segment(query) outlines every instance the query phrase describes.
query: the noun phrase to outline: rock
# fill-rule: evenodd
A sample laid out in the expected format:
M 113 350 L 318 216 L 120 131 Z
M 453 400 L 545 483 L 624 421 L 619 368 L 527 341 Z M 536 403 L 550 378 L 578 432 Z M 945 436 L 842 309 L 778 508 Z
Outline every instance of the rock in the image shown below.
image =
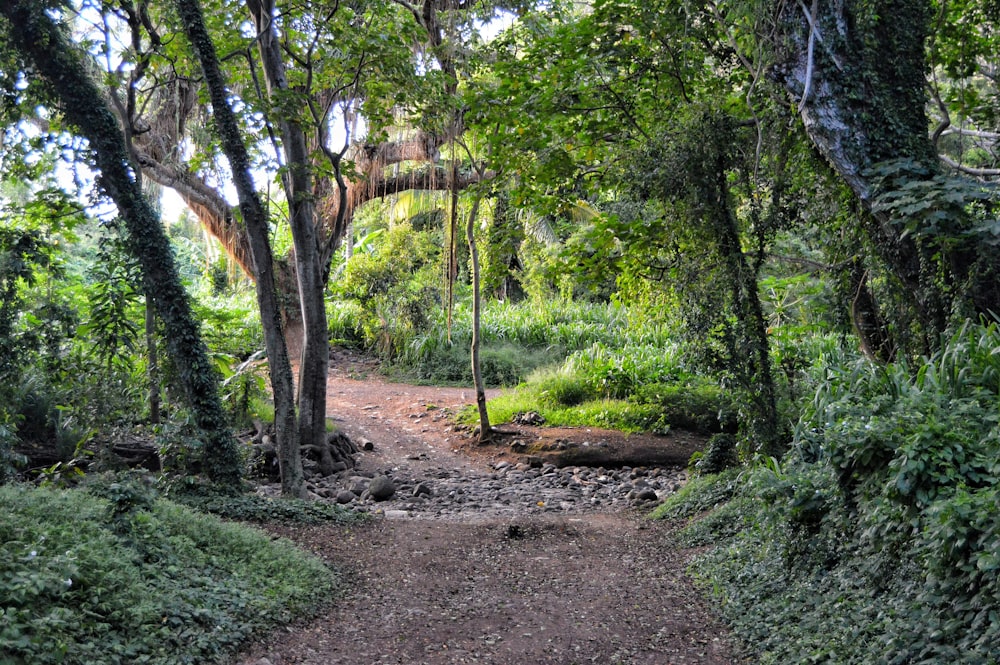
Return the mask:
M 645 488 L 637 492 L 635 499 L 640 502 L 654 501 L 658 500 L 658 496 L 654 490 L 647 488 Z
M 545 423 L 545 418 L 535 411 L 531 411 L 527 412 L 519 412 L 512 418 L 512 422 L 516 424 L 534 426 L 539 426 Z
M 356 499 L 357 495 L 353 492 L 349 490 L 345 489 L 339 491 L 336 495 L 335 499 L 338 504 L 346 504 L 350 503 Z
M 423 496 L 421 495 L 433 496 L 433 491 L 426 483 L 420 482 L 414 487 L 413 492 L 413 496 Z
M 369 478 L 354 476 L 349 479 L 348 484 L 348 489 L 355 495 L 360 496 L 368 489 L 370 482 Z
M 379 475 L 371 480 L 368 487 L 368 491 L 371 497 L 377 501 L 383 501 L 392 497 L 396 491 L 396 486 L 390 478 L 384 475 Z
M 387 510 L 383 513 L 386 519 L 403 519 L 409 517 L 410 514 L 408 510 L 395 509 L 393 510 Z

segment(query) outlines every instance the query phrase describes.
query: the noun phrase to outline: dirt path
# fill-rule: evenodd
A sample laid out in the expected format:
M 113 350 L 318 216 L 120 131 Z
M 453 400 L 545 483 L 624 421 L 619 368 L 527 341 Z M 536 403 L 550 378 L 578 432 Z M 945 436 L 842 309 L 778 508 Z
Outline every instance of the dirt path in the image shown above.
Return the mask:
M 387 474 L 396 479 L 444 478 L 445 487 L 431 485 L 436 493 L 452 488 L 434 504 L 415 504 L 406 496 L 368 507 L 383 515 L 365 525 L 280 528 L 275 530 L 328 560 L 344 574 L 345 594 L 315 620 L 268 638 L 251 648 L 241 661 L 244 665 L 335 664 L 516 664 L 546 663 L 737 664 L 727 632 L 708 610 L 686 576 L 684 555 L 665 544 L 664 526 L 641 519 L 640 514 L 609 500 L 567 501 L 530 501 L 532 490 L 547 498 L 565 475 L 517 472 L 505 449 L 469 449 L 467 437 L 453 429 L 448 413 L 471 401 L 470 390 L 396 385 L 366 374 L 366 366 L 351 363 L 330 374 L 329 407 L 339 426 L 356 440 L 372 441 L 374 450 L 362 453 L 357 475 Z M 496 470 L 499 464 L 524 479 L 513 501 L 468 500 L 463 495 L 486 483 L 506 485 L 511 481 Z M 574 477 L 601 490 L 611 482 L 576 470 Z M 640 475 L 653 483 L 663 476 L 642 470 Z M 446 496 L 458 507 L 452 510 L 439 507 Z

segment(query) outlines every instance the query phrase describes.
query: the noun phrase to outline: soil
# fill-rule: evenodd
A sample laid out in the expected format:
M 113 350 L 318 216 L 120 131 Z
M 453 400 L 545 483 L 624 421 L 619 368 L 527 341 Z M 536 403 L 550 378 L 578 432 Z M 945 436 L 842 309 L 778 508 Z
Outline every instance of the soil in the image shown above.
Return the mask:
M 643 518 L 645 512 L 618 502 L 563 502 L 556 508 L 541 500 L 506 503 L 468 502 L 459 510 L 425 510 L 408 503 L 402 511 L 360 496 L 355 505 L 374 514 L 374 519 L 356 525 L 272 526 L 271 530 L 325 559 L 341 576 L 340 594 L 312 620 L 261 638 L 240 658 L 241 665 L 340 664 L 521 664 L 544 663 L 725 664 L 742 662 L 733 640 L 684 572 L 691 553 L 679 550 L 668 537 L 669 526 Z M 628 465 L 632 451 L 671 447 L 680 459 L 703 442 L 696 436 L 645 437 L 598 430 L 504 425 L 505 435 L 494 445 L 478 446 L 469 433 L 455 427 L 451 415 L 475 399 L 472 389 L 414 386 L 388 382 L 376 374 L 374 365 L 338 351 L 332 361 L 327 406 L 337 426 L 357 443 L 373 448 L 359 454 L 359 465 L 344 476 L 439 477 L 460 478 L 470 483 L 505 481 L 496 469 L 547 469 L 548 478 L 556 478 L 553 461 L 531 456 L 593 446 L 621 452 L 624 478 L 664 478 L 683 470 L 656 470 Z

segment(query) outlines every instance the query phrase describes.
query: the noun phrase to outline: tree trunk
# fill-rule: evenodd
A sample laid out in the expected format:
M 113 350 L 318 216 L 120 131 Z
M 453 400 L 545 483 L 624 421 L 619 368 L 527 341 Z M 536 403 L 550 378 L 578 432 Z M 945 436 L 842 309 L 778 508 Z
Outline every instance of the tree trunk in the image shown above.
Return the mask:
M 295 418 L 293 377 L 282 329 L 282 320 L 276 287 L 273 259 L 270 245 L 267 213 L 252 181 L 249 156 L 229 101 L 214 45 L 208 34 L 198 0 L 175 0 L 187 34 L 200 61 L 212 102 L 215 122 L 232 171 L 249 242 L 257 297 L 265 340 L 275 408 L 275 435 L 283 495 L 301 498 L 307 497 L 298 434 Z
M 36 73 L 46 82 L 69 124 L 76 127 L 88 141 L 100 173 L 99 185 L 115 203 L 129 231 L 129 249 L 140 260 L 145 292 L 151 295 L 156 311 L 165 326 L 168 349 L 179 370 L 186 398 L 198 426 L 205 435 L 204 468 L 211 481 L 230 487 L 238 486 L 241 479 L 241 463 L 236 440 L 228 430 L 217 388 L 217 380 L 175 266 L 169 242 L 153 209 L 143 195 L 120 128 L 83 62 L 78 50 L 66 37 L 67 32 L 54 23 L 44 6 L 25 0 L 10 0 L 0 4 L 0 11 L 7 20 L 7 40 L 34 64 Z
M 149 383 L 148 396 L 150 414 L 149 418 L 150 424 L 160 424 L 160 375 L 155 333 L 155 314 L 151 297 L 147 294 L 145 308 L 145 332 L 147 351 L 147 379 Z
M 481 201 L 482 196 L 477 194 L 470 212 L 466 226 L 466 236 L 469 249 L 472 269 L 473 309 L 471 351 L 472 372 L 476 394 L 476 400 L 480 423 L 479 444 L 488 443 L 492 437 L 492 430 L 489 419 L 480 359 L 481 305 L 480 270 L 478 249 L 474 232 L 474 227 Z
M 300 443 L 304 446 L 314 446 L 318 449 L 325 449 L 326 396 L 329 356 L 329 345 L 324 296 L 324 273 L 312 186 L 312 165 L 304 131 L 300 122 L 285 109 L 278 121 L 285 160 L 288 171 L 285 180 L 293 239 L 300 306 L 303 325 L 303 349 L 300 359 L 298 394 Z M 277 106 L 280 97 L 291 94 L 274 22 L 274 4 L 272 0 L 247 0 L 246 4 L 253 19 L 269 97 Z M 333 472 L 329 469 L 320 467 L 325 476 Z M 325 467 L 328 458 L 320 460 Z
M 868 286 L 868 275 L 867 271 L 859 258 L 855 258 L 847 268 L 849 285 L 852 294 L 851 307 L 851 321 L 860 342 L 861 349 L 865 356 L 874 361 L 886 363 L 893 361 L 896 350 L 880 313 L 874 296 Z
M 860 0 L 849 0 L 840 3 L 814 2 L 810 11 L 804 3 L 782 3 L 778 19 L 779 30 L 767 37 L 778 56 L 774 74 L 796 102 L 809 139 L 837 171 L 870 212 L 875 191 L 869 168 L 880 162 L 904 158 L 936 172 L 938 162 L 929 139 L 925 89 L 925 42 L 928 32 L 930 9 L 928 0 L 890 0 L 878 4 L 877 9 Z M 927 330 L 940 332 L 946 325 L 947 305 L 930 256 L 906 233 L 882 214 L 865 215 L 865 229 L 880 256 L 911 295 L 921 323 Z
M 738 320 L 739 342 L 743 347 L 748 370 L 742 379 L 753 404 L 750 426 L 750 433 L 758 452 L 768 456 L 780 457 L 784 450 L 778 422 L 776 390 L 771 365 L 767 330 L 761 305 L 756 271 L 750 266 L 742 249 L 738 224 L 729 201 L 728 173 L 721 159 L 718 166 L 714 200 L 707 214 L 717 217 L 713 222 L 719 254 L 724 264 L 731 292 L 733 310 Z

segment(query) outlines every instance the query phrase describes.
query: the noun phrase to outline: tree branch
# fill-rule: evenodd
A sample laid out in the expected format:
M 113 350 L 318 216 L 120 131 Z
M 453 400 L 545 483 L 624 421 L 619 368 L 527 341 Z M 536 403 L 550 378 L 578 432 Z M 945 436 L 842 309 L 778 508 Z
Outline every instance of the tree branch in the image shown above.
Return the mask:
M 945 155 L 939 154 L 938 156 L 939 160 L 954 169 L 962 173 L 976 177 L 984 178 L 1000 176 L 1000 169 L 996 168 L 976 168 L 963 165 Z

